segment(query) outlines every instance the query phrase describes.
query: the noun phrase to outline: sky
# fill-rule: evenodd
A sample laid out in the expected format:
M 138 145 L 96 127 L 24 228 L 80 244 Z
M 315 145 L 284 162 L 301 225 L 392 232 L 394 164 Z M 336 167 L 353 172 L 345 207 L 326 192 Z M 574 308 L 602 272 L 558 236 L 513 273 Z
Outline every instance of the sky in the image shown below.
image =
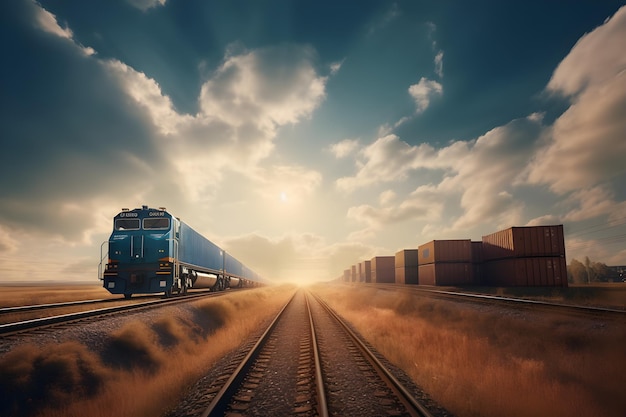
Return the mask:
M 0 260 L 0 282 L 52 280 L 94 281 L 114 216 L 123 208 L 163 207 L 269 280 L 305 283 L 336 278 L 354 263 L 412 248 L 435 239 L 480 239 L 485 235 L 513 226 L 564 224 L 567 261 L 589 259 L 609 265 L 626 265 L 626 9 L 624 1 L 465 1 L 217 0 L 105 0 L 82 2 L 16 0 L 0 2 Z

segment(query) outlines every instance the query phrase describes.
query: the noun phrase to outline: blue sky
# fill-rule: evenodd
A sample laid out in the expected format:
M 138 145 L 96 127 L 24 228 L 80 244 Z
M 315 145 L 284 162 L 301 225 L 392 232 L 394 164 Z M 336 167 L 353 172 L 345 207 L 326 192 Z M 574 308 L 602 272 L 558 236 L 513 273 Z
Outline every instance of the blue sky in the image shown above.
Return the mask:
M 53 279 L 95 280 L 101 244 L 110 234 L 112 218 L 122 207 L 163 206 L 269 279 L 305 281 L 338 277 L 351 264 L 437 239 L 466 238 L 481 240 L 481 236 L 510 226 L 565 224 L 567 259 L 586 257 L 612 265 L 626 264 L 626 9 L 623 1 L 428 2 L 424 1 L 211 1 L 135 0 L 72 2 L 18 0 L 0 4 L 2 66 L 0 70 L 0 281 Z

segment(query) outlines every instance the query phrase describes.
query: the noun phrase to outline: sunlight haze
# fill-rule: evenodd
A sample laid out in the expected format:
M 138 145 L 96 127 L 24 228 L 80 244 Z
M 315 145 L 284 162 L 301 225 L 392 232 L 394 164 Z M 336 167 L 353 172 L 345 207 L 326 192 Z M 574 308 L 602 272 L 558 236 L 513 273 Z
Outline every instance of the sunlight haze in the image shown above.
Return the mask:
M 623 1 L 542 2 L 472 2 L 386 1 L 130 1 L 71 2 L 18 0 L 2 2 L 0 15 L 2 36 L 0 170 L 0 281 L 67 280 L 96 282 L 101 245 L 111 234 L 113 217 L 123 208 L 163 207 L 269 280 L 303 283 L 337 278 L 352 264 L 439 239 L 473 239 L 513 226 L 564 224 L 567 260 L 589 258 L 610 265 L 626 265 L 626 8 Z

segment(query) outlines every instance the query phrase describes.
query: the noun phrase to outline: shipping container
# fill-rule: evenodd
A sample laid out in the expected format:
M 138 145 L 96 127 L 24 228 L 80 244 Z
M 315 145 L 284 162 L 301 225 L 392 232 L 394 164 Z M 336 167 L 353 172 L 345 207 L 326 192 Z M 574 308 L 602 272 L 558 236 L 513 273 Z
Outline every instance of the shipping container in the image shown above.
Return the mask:
M 471 262 L 438 262 L 434 263 L 426 264 L 418 266 L 419 285 L 446 286 L 469 285 L 473 284 L 473 266 Z
M 410 267 L 418 267 L 418 249 L 405 249 L 398 251 L 395 255 L 395 267 L 398 268 L 407 266 Z
M 371 259 L 371 282 L 376 283 L 395 283 L 395 256 L 379 256 Z
M 553 225 L 549 226 L 512 227 L 482 237 L 484 261 L 488 261 L 507 258 L 516 257 L 565 256 L 565 250 L 563 225 Z
M 364 282 L 368 283 L 372 282 L 371 277 L 371 261 L 367 260 L 369 261 L 364 261 L 360 263 L 359 262 L 360 268 L 360 275 L 359 282 Z
M 502 286 L 536 286 L 567 287 L 567 273 L 565 257 L 521 257 L 519 258 L 510 258 L 486 262 L 483 264 L 484 278 L 487 285 Z
M 407 284 L 418 285 L 418 265 L 410 266 L 396 267 L 395 270 L 395 284 Z
M 483 262 L 483 245 L 482 241 L 472 241 L 471 244 L 471 251 L 472 257 L 471 262 L 475 264 L 479 264 Z
M 351 271 L 350 269 L 346 269 L 345 271 L 344 269 L 343 280 L 345 282 L 350 282 L 351 280 Z
M 461 240 L 434 240 L 419 246 L 418 249 L 418 265 L 422 265 L 439 262 L 459 262 L 463 263 L 472 261 L 472 245 L 470 239 L 465 239 Z
M 357 276 L 356 265 L 352 265 L 351 268 L 351 277 L 350 281 L 353 282 L 357 282 Z

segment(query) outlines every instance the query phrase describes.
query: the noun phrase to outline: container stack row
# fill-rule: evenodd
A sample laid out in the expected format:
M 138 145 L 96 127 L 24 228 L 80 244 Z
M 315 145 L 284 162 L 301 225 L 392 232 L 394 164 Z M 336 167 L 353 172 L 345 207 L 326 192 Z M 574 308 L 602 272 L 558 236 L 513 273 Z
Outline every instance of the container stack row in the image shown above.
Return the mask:
M 483 280 L 486 285 L 503 286 L 546 286 L 567 287 L 567 277 L 563 225 L 553 226 L 517 227 L 512 227 L 483 237 Z
M 495 286 L 544 286 L 567 287 L 567 277 L 563 225 L 548 226 L 512 227 L 483 237 L 481 242 L 468 239 L 444 240 L 434 240 L 421 245 L 416 249 L 402 249 L 393 256 L 377 256 L 367 261 L 363 261 L 346 269 L 340 279 L 346 282 L 387 283 L 440 286 L 486 285 Z

